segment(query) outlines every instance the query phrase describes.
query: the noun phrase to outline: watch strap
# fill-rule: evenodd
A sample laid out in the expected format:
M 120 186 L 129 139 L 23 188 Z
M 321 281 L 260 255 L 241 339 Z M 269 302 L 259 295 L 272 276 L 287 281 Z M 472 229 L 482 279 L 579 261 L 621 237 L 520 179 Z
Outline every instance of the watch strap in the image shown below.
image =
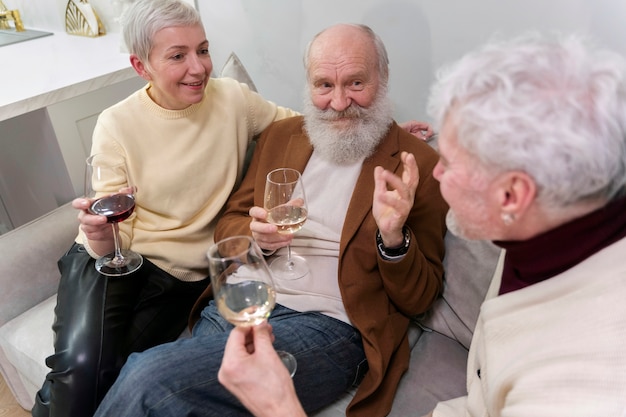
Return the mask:
M 376 237 L 376 242 L 379 254 L 383 259 L 388 260 L 397 260 L 403 257 L 408 251 L 410 244 L 410 240 L 411 236 L 408 229 L 405 225 L 403 228 L 403 233 L 404 237 L 403 242 L 400 246 L 392 248 L 387 248 L 384 244 L 379 230 L 377 230 Z

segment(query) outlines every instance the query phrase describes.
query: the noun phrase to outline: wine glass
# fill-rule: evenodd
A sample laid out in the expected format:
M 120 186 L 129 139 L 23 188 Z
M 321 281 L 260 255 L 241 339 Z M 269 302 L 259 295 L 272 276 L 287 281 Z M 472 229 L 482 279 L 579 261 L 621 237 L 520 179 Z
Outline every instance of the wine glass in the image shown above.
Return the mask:
M 85 190 L 85 197 L 93 200 L 88 210 L 91 214 L 107 216 L 107 222 L 112 224 L 115 251 L 96 260 L 95 267 L 102 274 L 108 276 L 121 276 L 129 274 L 140 268 L 143 263 L 143 257 L 139 254 L 130 250 L 121 248 L 118 223 L 124 221 L 133 213 L 135 206 L 134 188 L 129 179 L 125 158 L 121 155 L 114 153 L 99 153 L 88 157 L 86 163 Z
M 213 294 L 219 312 L 227 321 L 236 326 L 253 326 L 261 323 L 269 317 L 275 305 L 276 298 L 273 279 L 261 250 L 250 236 L 234 236 L 222 240 L 214 244 L 207 253 Z M 292 376 L 296 373 L 297 363 L 293 355 L 283 351 L 276 351 Z
M 307 217 L 307 206 L 305 194 L 300 172 L 290 168 L 279 168 L 268 173 L 266 180 L 264 206 L 267 212 L 267 221 L 277 226 L 279 234 L 292 234 L 301 229 Z M 276 277 L 286 279 L 297 279 L 307 275 L 309 269 L 305 259 L 299 256 L 292 256 L 290 244 L 287 248 L 287 255 L 276 257 L 269 266 Z

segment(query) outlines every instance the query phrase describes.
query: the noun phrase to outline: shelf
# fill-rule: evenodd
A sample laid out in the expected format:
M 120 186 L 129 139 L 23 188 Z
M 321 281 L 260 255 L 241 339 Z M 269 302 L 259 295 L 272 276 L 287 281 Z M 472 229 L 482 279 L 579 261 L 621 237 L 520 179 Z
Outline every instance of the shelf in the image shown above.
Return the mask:
M 53 35 L 0 47 L 0 83 L 2 83 L 2 94 L 0 94 L 0 121 L 6 120 L 110 85 L 136 77 L 136 73 L 130 65 L 128 54 L 121 51 L 121 34 L 113 33 L 94 38 L 71 35 L 64 32 L 54 32 Z

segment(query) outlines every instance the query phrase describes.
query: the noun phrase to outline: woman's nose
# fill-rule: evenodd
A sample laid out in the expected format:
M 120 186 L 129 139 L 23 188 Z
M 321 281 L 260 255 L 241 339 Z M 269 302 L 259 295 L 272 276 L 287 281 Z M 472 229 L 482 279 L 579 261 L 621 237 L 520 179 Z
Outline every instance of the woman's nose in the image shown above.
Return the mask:
M 192 54 L 190 54 L 189 63 L 189 72 L 193 73 L 197 73 L 206 72 L 206 67 L 203 61 L 199 56 Z

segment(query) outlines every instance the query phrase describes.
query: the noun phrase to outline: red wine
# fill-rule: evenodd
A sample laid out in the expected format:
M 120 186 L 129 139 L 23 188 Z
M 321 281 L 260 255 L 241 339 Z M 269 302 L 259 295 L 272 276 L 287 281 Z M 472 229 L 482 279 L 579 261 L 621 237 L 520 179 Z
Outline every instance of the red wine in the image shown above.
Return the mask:
M 115 223 L 120 222 L 128 218 L 133 213 L 135 206 L 135 201 L 133 196 L 128 194 L 116 194 L 101 198 L 93 202 L 89 209 L 92 214 L 107 216 L 107 223 Z

